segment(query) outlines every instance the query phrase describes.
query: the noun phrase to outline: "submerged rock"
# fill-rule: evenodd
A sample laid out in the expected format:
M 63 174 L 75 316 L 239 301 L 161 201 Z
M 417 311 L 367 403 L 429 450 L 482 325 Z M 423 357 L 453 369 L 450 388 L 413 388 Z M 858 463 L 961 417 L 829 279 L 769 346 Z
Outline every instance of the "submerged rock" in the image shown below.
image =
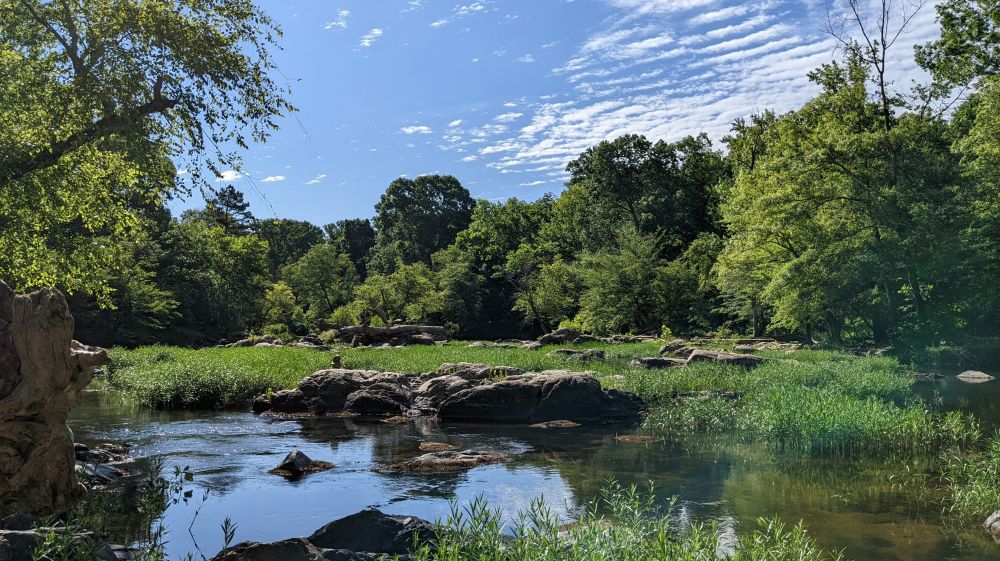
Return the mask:
M 457 450 L 457 446 L 440 442 L 421 442 L 418 447 L 420 451 L 429 452 L 436 452 Z
M 493 451 L 480 451 L 474 450 L 454 451 L 448 451 L 430 452 L 400 463 L 393 464 L 389 469 L 393 471 L 441 473 L 467 470 L 480 466 L 507 462 L 514 456 L 508 453 Z
M 571 428 L 575 428 L 580 426 L 582 424 L 567 420 L 554 420 L 530 425 L 531 428 L 544 429 Z
M 295 449 L 287 455 L 281 463 L 270 471 L 270 473 L 290 478 L 296 478 L 308 474 L 329 470 L 335 467 L 332 463 L 313 460 L 303 453 Z
M 969 370 L 957 375 L 956 378 L 964 382 L 969 383 L 976 384 L 988 382 L 994 380 L 994 376 L 978 371 Z

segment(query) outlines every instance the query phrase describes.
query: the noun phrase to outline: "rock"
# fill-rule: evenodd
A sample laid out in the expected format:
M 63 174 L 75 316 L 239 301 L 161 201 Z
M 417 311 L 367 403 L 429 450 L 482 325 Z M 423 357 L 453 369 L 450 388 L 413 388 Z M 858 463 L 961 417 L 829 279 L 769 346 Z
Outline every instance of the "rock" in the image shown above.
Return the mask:
M 739 353 L 752 353 L 759 349 L 756 346 L 748 344 L 738 344 L 734 346 L 734 352 Z
M 529 424 L 562 419 L 580 423 L 637 422 L 642 406 L 641 400 L 632 394 L 612 389 L 602 390 L 599 382 L 591 374 L 560 371 L 548 371 L 535 375 L 528 375 L 498 382 L 484 384 L 461 391 L 445 400 L 438 411 L 438 418 L 451 421 L 485 421 L 501 423 L 524 423 Z
M 575 330 L 567 328 L 562 328 L 543 335 L 536 340 L 542 345 L 559 344 L 575 341 L 581 337 L 581 334 Z
M 317 372 L 303 380 L 296 389 L 277 392 L 258 396 L 253 403 L 253 411 L 257 413 L 265 412 L 284 413 L 308 413 L 320 415 L 345 412 L 349 398 L 356 392 L 370 388 L 378 397 L 371 395 L 356 395 L 351 405 L 363 410 L 372 411 L 387 404 L 380 398 L 395 399 L 409 390 L 401 389 L 388 391 L 386 386 L 374 387 L 381 382 L 399 386 L 404 382 L 402 376 L 394 373 L 339 369 L 330 369 Z M 397 410 L 391 414 L 397 414 L 401 411 Z M 370 405 L 372 409 L 366 409 Z
M 250 339 L 243 339 L 226 345 L 224 346 L 232 348 L 241 347 L 251 347 L 255 344 L 254 340 Z
M 332 522 L 319 529 L 308 538 L 308 542 L 319 548 L 394 555 L 407 553 L 413 546 L 415 536 L 425 543 L 433 541 L 435 536 L 433 524 L 418 518 L 387 515 L 376 509 L 368 509 L 355 514 Z
M 434 413 L 447 398 L 473 386 L 474 382 L 468 380 L 462 377 L 455 375 L 444 376 L 436 377 L 426 381 L 416 391 L 417 397 L 413 405 L 419 409 Z
M 681 359 L 668 357 L 641 357 L 631 361 L 631 365 L 640 366 L 646 368 L 667 368 L 687 365 L 686 361 Z
M 282 346 L 282 345 L 276 343 L 266 342 L 260 342 L 255 344 L 254 343 L 253 347 L 258 348 L 278 348 Z
M 303 453 L 297 450 L 292 450 L 278 466 L 268 472 L 290 478 L 296 478 L 308 474 L 329 470 L 335 467 L 332 463 L 313 460 Z
M 77 461 L 75 465 L 75 470 L 81 479 L 91 484 L 106 485 L 115 482 L 128 474 L 120 469 L 111 466 L 99 464 L 95 464 Z
M 437 340 L 431 335 L 423 333 L 419 333 L 417 334 L 411 335 L 404 338 L 404 344 L 411 345 L 435 345 Z
M 44 514 L 68 510 L 82 494 L 83 490 L 75 475 L 75 452 L 66 423 L 69 412 L 80 393 L 90 382 L 95 368 L 110 362 L 105 350 L 87 346 L 73 340 L 74 322 L 63 294 L 54 289 L 43 289 L 29 295 L 15 295 L 7 285 L 0 282 L 0 505 L 14 501 L 25 511 Z
M 1000 510 L 997 510 L 990 515 L 983 524 L 984 529 L 986 529 L 994 539 L 1000 541 Z
M 757 366 L 766 359 L 755 355 L 730 353 L 722 351 L 716 351 L 700 349 L 695 349 L 688 357 L 688 363 L 703 361 L 713 361 L 728 364 L 732 364 L 744 367 L 751 368 Z
M 370 385 L 347 396 L 344 407 L 345 410 L 363 415 L 373 416 L 392 415 L 398 415 L 407 411 L 412 397 L 410 392 L 399 384 L 380 382 Z
M 41 522 L 40 518 L 25 512 L 18 512 L 3 519 L 0 523 L 0 530 L 17 531 L 30 531 Z
M 560 356 L 573 360 L 584 361 L 597 361 L 604 360 L 606 355 L 604 351 L 599 349 L 584 349 L 582 350 L 568 349 L 563 348 L 554 350 L 547 353 L 547 356 L 555 357 Z
M 485 348 L 489 346 L 487 342 L 481 341 L 476 341 L 467 345 L 467 348 Z
M 993 376 L 980 371 L 975 371 L 969 370 L 957 375 L 956 378 L 967 383 L 977 384 L 991 381 L 995 379 Z
M 445 363 L 440 366 L 434 376 L 457 376 L 469 381 L 476 382 L 481 382 L 487 380 L 499 380 L 522 375 L 526 372 L 517 368 L 506 366 L 496 366 L 484 364 L 466 363 Z
M 268 544 L 253 542 L 243 542 L 219 553 L 210 561 L 326 561 L 323 552 L 304 538 L 294 538 Z
M 656 437 L 648 435 L 633 435 L 619 435 L 615 437 L 615 441 L 626 443 L 646 443 L 655 441 L 660 440 Z
M 43 542 L 43 537 L 34 531 L 9 531 L 5 530 L 0 532 L 0 561 L 33 561 L 35 558 L 33 554 L 36 548 Z
M 535 341 L 527 341 L 522 344 L 520 348 L 527 350 L 535 350 L 539 349 L 543 347 L 542 343 Z
M 582 424 L 567 420 L 557 420 L 553 421 L 549 421 L 530 425 L 531 428 L 544 429 L 569 428 L 573 428 L 581 426 Z
M 466 470 L 485 465 L 505 463 L 512 459 L 512 454 L 492 451 L 463 450 L 465 451 L 444 451 L 427 453 L 407 461 L 391 465 L 390 470 L 395 471 L 440 473 Z
M 659 353 L 662 356 L 667 354 L 671 354 L 676 351 L 687 346 L 687 344 L 684 340 L 680 339 L 675 339 L 661 346 Z
M 457 449 L 457 447 L 453 445 L 445 443 L 437 442 L 423 442 L 419 444 L 419 450 L 426 452 L 433 452 L 452 451 Z
M 97 561 L 131 561 L 138 558 L 132 549 L 123 545 L 117 545 L 105 544 L 97 551 Z

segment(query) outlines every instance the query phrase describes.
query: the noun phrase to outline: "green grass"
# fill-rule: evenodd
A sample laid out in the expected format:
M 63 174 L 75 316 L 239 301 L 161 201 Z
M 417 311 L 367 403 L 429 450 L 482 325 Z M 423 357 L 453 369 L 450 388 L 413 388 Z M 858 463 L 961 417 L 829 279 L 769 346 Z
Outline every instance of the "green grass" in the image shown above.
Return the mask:
M 950 451 L 945 455 L 942 475 L 950 495 L 947 505 L 947 510 L 964 517 L 973 517 L 980 522 L 1000 507 L 1000 432 L 996 432 L 989 440 L 983 449 L 971 451 Z
M 651 406 L 645 430 L 682 437 L 692 433 L 730 434 L 808 453 L 841 454 L 933 451 L 952 446 L 965 446 L 979 439 L 978 424 L 959 414 L 944 415 L 931 410 L 911 392 L 912 378 L 892 357 L 858 357 L 834 351 L 763 352 L 769 360 L 754 370 L 703 361 L 682 368 L 644 369 L 628 364 L 635 357 L 656 355 L 659 343 L 562 345 L 577 348 L 601 348 L 608 360 L 582 363 L 562 356 L 547 356 L 556 345 L 537 350 L 501 348 L 469 348 L 463 341 L 443 345 L 399 348 L 335 349 L 345 368 L 400 372 L 430 372 L 444 363 L 469 362 L 511 366 L 530 371 L 561 369 L 594 371 L 604 385 L 636 393 Z M 329 365 L 333 353 L 297 348 L 237 348 L 193 350 L 157 346 L 131 350 L 114 349 L 110 385 L 145 406 L 168 408 L 245 408 L 254 397 L 268 391 L 295 387 L 302 378 Z M 720 392 L 734 392 L 739 398 L 712 397 Z M 686 397 L 693 393 L 706 397 Z
M 842 555 L 819 549 L 800 525 L 788 529 L 778 521 L 761 521 L 758 530 L 738 537 L 729 555 L 721 557 L 720 534 L 717 528 L 699 525 L 685 526 L 673 518 L 672 511 L 658 512 L 651 498 L 641 495 L 635 488 L 625 489 L 612 483 L 603 490 L 579 520 L 565 527 L 542 501 L 534 501 L 527 512 L 522 513 L 513 529 L 513 537 L 505 536 L 499 510 L 493 510 L 481 499 L 462 509 L 454 507 L 451 516 L 443 523 L 435 544 L 416 544 L 414 558 L 419 561 L 663 561 L 668 560 L 713 561 L 722 558 L 737 561 L 834 561 L 843 559 Z

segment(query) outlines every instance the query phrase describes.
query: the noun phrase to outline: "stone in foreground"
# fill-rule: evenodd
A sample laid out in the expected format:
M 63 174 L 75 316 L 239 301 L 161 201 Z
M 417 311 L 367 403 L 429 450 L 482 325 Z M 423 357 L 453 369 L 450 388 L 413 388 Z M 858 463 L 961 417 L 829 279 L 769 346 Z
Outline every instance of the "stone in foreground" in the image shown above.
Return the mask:
M 297 478 L 309 474 L 329 470 L 335 467 L 332 463 L 313 460 L 300 451 L 294 450 L 287 455 L 281 463 L 270 471 L 270 473 L 290 478 Z
M 976 384 L 988 382 L 994 380 L 994 376 L 978 371 L 969 370 L 957 375 L 956 378 L 967 383 Z

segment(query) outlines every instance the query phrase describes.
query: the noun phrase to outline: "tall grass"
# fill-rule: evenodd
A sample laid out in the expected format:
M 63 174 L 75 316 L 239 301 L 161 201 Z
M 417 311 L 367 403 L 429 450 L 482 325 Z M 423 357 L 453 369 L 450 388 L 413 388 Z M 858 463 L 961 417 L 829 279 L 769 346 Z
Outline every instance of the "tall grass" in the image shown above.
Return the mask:
M 982 450 L 964 451 L 949 450 L 944 458 L 942 475 L 950 496 L 946 508 L 957 515 L 982 519 L 1000 508 L 1000 431 L 991 437 Z
M 521 513 L 512 529 L 513 538 L 505 535 L 500 511 L 492 509 L 480 499 L 461 509 L 456 506 L 438 533 L 435 543 L 416 545 L 414 558 L 419 561 L 713 561 L 721 558 L 736 561 L 832 561 L 843 559 L 842 555 L 819 549 L 801 526 L 787 528 L 778 521 L 761 521 L 759 529 L 739 537 L 731 551 L 722 549 L 718 528 L 699 525 L 684 527 L 668 512 L 657 512 L 651 494 L 644 496 L 633 487 L 626 489 L 611 482 L 589 506 L 580 520 L 570 525 L 563 525 L 542 500 L 534 501 L 527 512 Z

